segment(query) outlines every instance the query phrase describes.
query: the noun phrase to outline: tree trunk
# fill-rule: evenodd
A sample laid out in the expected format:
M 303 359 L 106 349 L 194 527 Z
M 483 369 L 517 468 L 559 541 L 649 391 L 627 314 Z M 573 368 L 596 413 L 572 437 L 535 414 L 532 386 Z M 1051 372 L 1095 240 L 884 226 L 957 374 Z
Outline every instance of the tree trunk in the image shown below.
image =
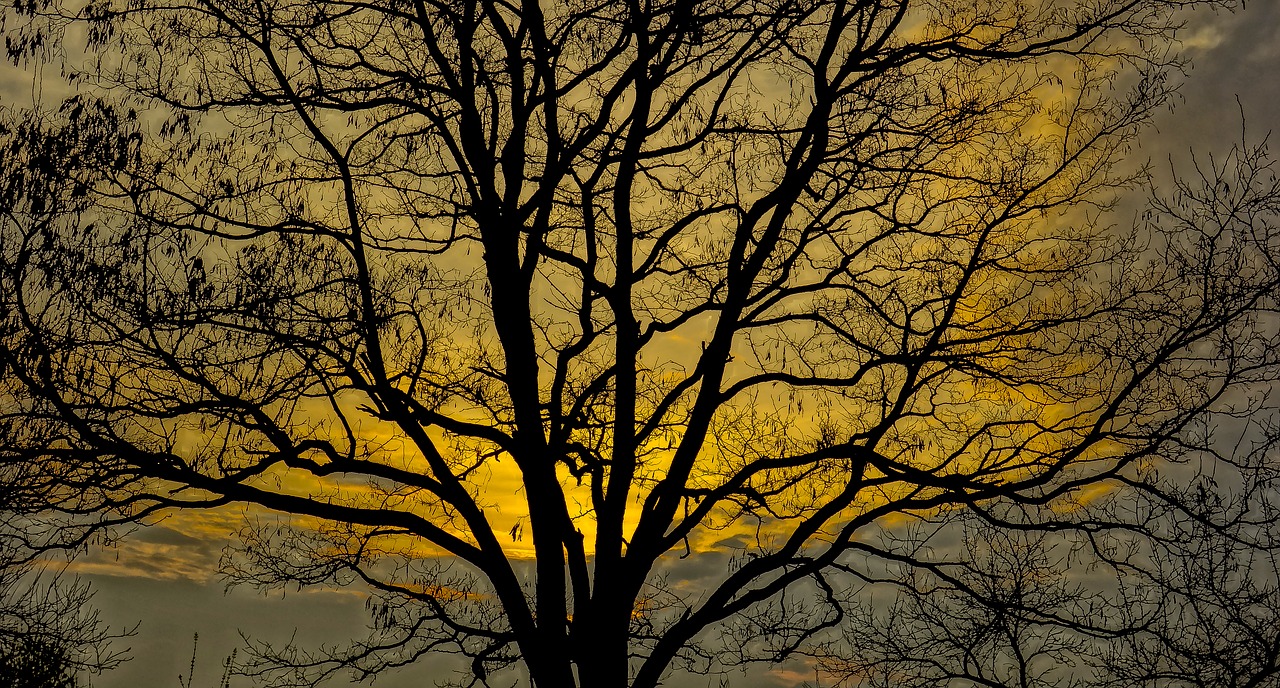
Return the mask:
M 582 634 L 577 636 L 574 644 L 581 688 L 626 688 L 629 684 L 629 644 L 630 604 L 620 604 L 617 600 L 604 600 L 602 604 L 597 603 L 587 618 L 583 619 Z

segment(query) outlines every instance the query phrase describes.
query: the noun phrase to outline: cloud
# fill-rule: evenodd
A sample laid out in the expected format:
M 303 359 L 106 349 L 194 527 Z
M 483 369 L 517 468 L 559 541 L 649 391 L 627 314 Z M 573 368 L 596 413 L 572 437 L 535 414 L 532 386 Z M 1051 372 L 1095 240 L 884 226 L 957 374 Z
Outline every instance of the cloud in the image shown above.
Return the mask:
M 235 505 L 214 509 L 171 513 L 157 522 L 139 528 L 109 547 L 91 550 L 71 563 L 67 569 L 76 573 L 102 576 L 131 577 L 155 580 L 207 583 L 214 580 L 223 549 L 246 521 L 247 512 L 242 506 Z
M 1162 114 L 1156 121 L 1159 131 L 1148 135 L 1142 143 L 1157 162 L 1171 155 L 1182 157 L 1190 147 L 1202 152 L 1223 150 L 1241 139 L 1240 112 L 1242 107 L 1248 129 L 1258 137 L 1280 123 L 1280 79 L 1275 78 L 1280 62 L 1280 2 L 1253 2 L 1245 10 L 1234 13 L 1197 12 L 1190 16 L 1186 35 L 1182 36 L 1192 68 L 1182 89 L 1183 102 L 1171 112 Z
M 122 577 L 132 577 L 171 581 L 182 580 L 200 583 L 208 582 L 215 572 L 224 540 L 204 539 L 164 526 L 155 526 L 143 529 L 111 547 L 93 551 L 71 563 L 67 570 L 81 574 Z

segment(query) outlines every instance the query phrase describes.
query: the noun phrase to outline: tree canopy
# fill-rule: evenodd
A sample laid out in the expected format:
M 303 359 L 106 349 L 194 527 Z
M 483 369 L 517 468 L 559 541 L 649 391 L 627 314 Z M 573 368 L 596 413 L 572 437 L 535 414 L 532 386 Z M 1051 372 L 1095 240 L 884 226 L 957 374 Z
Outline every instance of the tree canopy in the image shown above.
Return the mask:
M 1126 226 L 1107 214 L 1146 178 L 1131 149 L 1155 110 L 1171 104 L 1183 66 L 1174 37 L 1193 9 L 1233 7 L 1214 0 L 678 0 L 503 2 L 483 0 L 93 0 L 8 3 L 6 48 L 17 63 L 55 64 L 75 93 L 57 106 L 5 111 L 0 152 L 1 461 L 23 475 L 32 547 L 78 546 L 101 529 L 174 510 L 244 504 L 293 518 L 245 526 L 223 568 L 232 582 L 360 587 L 371 591 L 371 635 L 333 653 L 258 646 L 253 673 L 301 685 L 345 669 L 366 677 L 440 651 L 468 656 L 473 683 L 520 662 L 537 686 L 656 686 L 671 672 L 786 658 L 844 623 L 848 581 L 881 581 L 886 565 L 936 572 L 929 553 L 891 534 L 894 524 L 961 513 L 1003 530 L 1140 532 L 1145 514 L 1090 509 L 1125 490 L 1158 495 L 1156 475 L 1192 455 L 1211 462 L 1214 446 L 1194 431 L 1221 415 L 1250 416 L 1276 371 L 1277 186 L 1264 150 L 1246 148 Z M 665 576 L 673 560 L 712 548 L 733 550 L 733 563 L 713 589 L 689 589 Z

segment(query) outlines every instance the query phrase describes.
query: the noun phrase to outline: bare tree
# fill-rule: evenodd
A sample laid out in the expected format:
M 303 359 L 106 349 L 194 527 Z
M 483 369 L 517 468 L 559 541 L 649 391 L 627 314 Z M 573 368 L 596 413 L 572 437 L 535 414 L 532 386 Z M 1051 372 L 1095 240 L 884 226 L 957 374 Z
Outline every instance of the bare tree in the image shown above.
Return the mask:
M 113 629 L 103 622 L 93 604 L 94 590 L 82 579 L 65 575 L 64 565 L 51 558 L 42 559 L 37 555 L 50 543 L 48 527 L 61 531 L 61 523 L 41 518 L 49 499 L 58 499 L 54 492 L 45 493 L 51 482 L 32 474 L 33 463 L 15 459 L 14 449 L 21 446 L 12 422 L 0 426 L 0 688 L 75 688 L 86 684 L 85 678 L 113 669 L 128 658 L 128 653 L 112 643 L 133 634 L 130 628 Z
M 1280 686 L 1280 485 L 1276 452 L 1280 439 L 1270 381 L 1265 378 L 1189 424 L 1149 459 L 1121 473 L 1108 489 L 1063 511 L 1030 513 L 996 502 L 929 516 L 883 534 L 901 541 L 912 556 L 877 576 L 855 571 L 865 584 L 846 603 L 851 611 L 838 636 L 807 648 L 833 684 L 855 686 L 1067 686 L 1193 688 Z M 1267 146 L 1243 143 L 1221 157 L 1196 158 L 1191 176 L 1174 176 L 1172 194 L 1156 197 L 1145 218 L 1172 229 L 1169 237 L 1190 236 L 1202 241 L 1275 223 L 1280 197 Z M 1280 324 L 1274 315 L 1253 323 L 1258 331 L 1274 331 Z
M 847 616 L 839 633 L 800 651 L 813 657 L 824 685 L 907 688 L 942 685 L 999 688 L 1113 688 L 1143 686 L 1154 688 L 1265 687 L 1280 682 L 1280 569 L 1277 565 L 1275 516 L 1270 514 L 1264 537 L 1238 522 L 1223 526 L 1207 510 L 1193 518 L 1179 507 L 1183 519 L 1145 523 L 1140 536 L 1128 529 L 1109 533 L 1101 552 L 1064 533 L 1002 529 L 983 521 L 945 519 L 914 527 L 897 536 L 914 544 L 915 562 L 893 566 L 881 577 L 858 573 L 868 582 L 846 594 Z M 1217 506 L 1217 515 L 1233 513 L 1233 507 L 1218 495 L 1198 503 Z M 947 541 L 959 533 L 961 542 Z
M 892 565 L 881 577 L 858 572 L 864 583 L 845 594 L 848 612 L 839 633 L 801 650 L 814 658 L 824 685 L 908 688 L 928 686 L 1155 688 L 1266 687 L 1280 683 L 1280 567 L 1274 478 L 1235 485 L 1239 490 L 1223 491 L 1217 483 L 1228 471 L 1219 468 L 1214 474 L 1172 484 L 1158 497 L 1117 490 L 1079 531 L 1004 529 L 961 512 L 915 524 L 889 536 L 911 544 L 914 561 Z M 1128 500 L 1148 515 L 1139 525 L 1098 519 L 1114 510 L 1118 500 Z M 1264 472 L 1274 474 L 1273 457 Z
M 831 685 L 907 688 L 945 685 L 995 688 L 1070 687 L 1090 685 L 1102 663 L 1107 642 L 1131 629 L 1116 626 L 1116 581 L 1089 568 L 1080 571 L 1081 552 L 1074 542 L 1053 532 L 1001 529 L 958 512 L 884 536 L 910 544 L 916 561 L 891 565 L 881 576 L 862 575 L 867 581 L 847 594 L 848 615 L 839 634 L 806 650 Z
M 128 652 L 113 643 L 131 635 L 134 629 L 126 627 L 114 629 L 104 622 L 93 605 L 94 591 L 88 582 L 65 573 L 65 561 L 38 557 L 51 544 L 51 530 L 59 532 L 52 542 L 72 544 L 60 536 L 71 535 L 64 523 L 46 518 L 49 500 L 59 500 L 67 486 L 49 490 L 56 477 L 32 474 L 32 468 L 52 468 L 17 459 L 14 451 L 22 445 L 14 423 L 6 423 L 0 427 L 0 688 L 75 688 L 87 684 L 86 678 L 113 669 L 128 659 Z
M 1275 518 L 1272 514 L 1268 546 L 1260 546 L 1241 536 L 1238 527 L 1223 531 L 1203 522 L 1190 524 L 1175 538 L 1161 544 L 1150 565 L 1136 568 L 1140 572 L 1130 584 L 1131 593 L 1148 604 L 1111 612 L 1113 617 L 1126 619 L 1136 628 L 1107 646 L 1100 663 L 1103 668 L 1097 685 L 1184 688 L 1232 687 L 1237 688 L 1265 688 L 1280 685 L 1280 590 L 1280 564 L 1277 560 Z
M 1255 688 L 1280 685 L 1280 471 L 1280 432 L 1272 379 L 1236 394 L 1182 432 L 1160 458 L 1127 476 L 1122 489 L 1097 505 L 1100 521 L 1133 524 L 1103 540 L 1098 558 L 1122 574 L 1129 598 L 1147 602 L 1116 609 L 1110 615 L 1135 629 L 1107 649 L 1102 685 L 1184 688 L 1222 686 Z M 1280 187 L 1266 142 L 1256 146 L 1244 141 L 1224 156 L 1194 158 L 1194 173 L 1176 179 L 1171 194 L 1156 197 L 1152 213 L 1175 226 L 1204 228 L 1206 240 L 1217 242 L 1237 231 L 1268 231 L 1280 213 Z M 1256 331 L 1274 333 L 1280 324 L 1274 312 L 1252 323 Z M 1230 252 L 1231 248 L 1218 244 L 1214 250 Z
M 100 620 L 98 613 L 91 607 L 93 589 L 81 580 L 64 580 L 47 572 L 42 573 L 29 564 L 17 563 L 7 550 L 0 566 L 0 685 L 4 688 L 75 688 L 85 684 L 83 677 L 112 669 L 127 658 L 126 652 L 113 648 L 111 641 L 127 635 L 129 631 L 114 632 Z
M 835 576 L 918 562 L 892 542 L 866 537 L 895 518 L 963 507 L 1010 527 L 1043 525 L 1010 513 L 1051 513 L 1125 480 L 1236 391 L 1273 375 L 1276 333 L 1256 326 L 1280 287 L 1275 228 L 1266 222 L 1115 231 L 1103 213 L 1143 175 L 1123 160 L 1152 111 L 1169 103 L 1181 66 L 1171 38 L 1191 7 L 1231 7 L 1211 0 L 746 0 L 507 3 L 469 0 L 89 2 L 9 4 L 7 45 L 14 60 L 56 60 L 80 92 L 55 111 L 11 113 L 5 126 L 0 273 L 3 421 L 20 429 L 4 460 L 42 477 L 41 512 L 66 514 L 41 546 L 81 542 L 97 529 L 171 510 L 242 504 L 299 517 L 292 525 L 247 528 L 224 566 L 231 579 L 264 586 L 361 584 L 374 592 L 372 635 L 337 653 L 259 646 L 254 673 L 304 685 L 346 668 L 365 677 L 439 651 L 468 656 L 473 683 L 519 661 L 538 686 L 655 686 L 671 671 L 785 657 L 844 617 Z M 717 541 L 736 543 L 734 564 L 714 589 L 689 591 L 661 577 L 672 560 Z M 490 487 L 500 478 L 516 480 L 518 507 Z

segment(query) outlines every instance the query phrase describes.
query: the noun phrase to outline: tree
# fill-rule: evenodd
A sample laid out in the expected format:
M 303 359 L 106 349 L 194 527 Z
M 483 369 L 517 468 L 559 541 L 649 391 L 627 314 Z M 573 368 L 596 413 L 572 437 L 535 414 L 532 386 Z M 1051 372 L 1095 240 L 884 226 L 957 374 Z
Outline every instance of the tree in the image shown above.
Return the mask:
M 98 674 L 116 667 L 128 658 L 128 652 L 112 646 L 113 641 L 132 635 L 132 629 L 113 630 L 103 623 L 92 604 L 94 590 L 86 581 L 64 577 L 54 561 L 37 559 L 29 545 L 31 535 L 39 539 L 43 524 L 27 510 L 42 482 L 13 469 L 26 468 L 30 465 L 9 460 L 10 424 L 0 430 L 0 447 L 4 447 L 4 461 L 0 466 L 0 688 L 79 688 L 89 674 Z
M 1277 514 L 1277 419 L 1268 384 L 1260 384 L 1197 419 L 1163 447 L 1157 459 L 1120 478 L 1120 485 L 1040 522 L 1051 528 L 1012 529 L 984 506 L 940 512 L 883 533 L 912 555 L 877 572 L 859 574 L 864 587 L 846 593 L 848 614 L 837 637 L 806 647 L 831 684 L 853 686 L 991 686 L 1205 688 L 1212 686 L 1275 686 L 1280 679 L 1280 519 Z M 1173 177 L 1173 193 L 1153 199 L 1147 218 L 1187 233 L 1262 226 L 1272 221 L 1280 199 L 1266 144 L 1250 145 L 1246 140 L 1221 157 L 1193 158 L 1194 174 Z M 1276 327 L 1274 316 L 1254 325 L 1264 331 Z
M 830 685 L 908 688 L 943 685 L 1032 688 L 1049 687 L 1074 688 L 1088 685 L 1110 640 L 1127 629 L 1114 628 L 1112 614 L 1118 607 L 1098 594 L 1109 588 L 1115 594 L 1114 580 L 1072 576 L 1069 572 L 1081 557 L 1071 541 L 1048 533 L 1000 529 L 961 513 L 906 534 L 921 559 L 929 564 L 899 564 L 869 581 L 874 594 L 861 587 L 848 596 L 849 615 L 839 635 L 809 649 Z M 960 542 L 948 548 L 943 533 L 958 533 Z
M 0 688 L 79 688 L 87 676 L 111 670 L 128 659 L 128 650 L 121 650 L 112 643 L 132 634 L 133 628 L 114 630 L 103 622 L 93 604 L 94 591 L 90 584 L 76 577 L 66 577 L 55 560 L 37 556 L 50 544 L 48 529 L 59 524 L 41 516 L 48 499 L 57 497 L 49 491 L 51 475 L 43 478 L 29 470 L 48 467 L 15 459 L 14 453 L 21 445 L 14 423 L 7 421 L 0 427 Z M 60 535 L 71 535 L 70 529 Z
M 1108 557 L 1077 539 L 1049 533 L 999 529 L 973 518 L 943 519 L 910 534 L 921 560 L 870 580 L 871 588 L 856 588 L 844 604 L 850 612 L 839 635 L 801 650 L 814 658 L 826 685 L 906 688 L 943 685 L 1032 688 L 1138 687 L 1187 688 L 1276 686 L 1280 676 L 1278 620 L 1280 593 L 1273 514 L 1261 539 L 1237 512 L 1220 498 L 1212 499 L 1229 524 L 1222 524 L 1207 512 L 1170 519 L 1184 530 L 1119 538 L 1127 547 L 1105 547 Z M 947 547 L 942 533 L 961 532 L 960 546 Z
M 1238 395 L 1186 429 L 1166 454 L 1167 460 L 1147 466 L 1127 481 L 1124 500 L 1117 495 L 1098 504 L 1099 521 L 1134 524 L 1122 535 L 1110 535 L 1100 549 L 1101 561 L 1121 575 L 1130 599 L 1153 601 L 1148 604 L 1129 604 L 1110 612 L 1119 625 L 1133 627 L 1104 655 L 1102 685 L 1195 688 L 1206 686 L 1266 687 L 1280 685 L 1280 560 L 1280 487 L 1277 457 L 1280 440 L 1272 380 Z M 1211 231 L 1272 226 L 1280 206 L 1280 192 L 1266 142 L 1256 146 L 1243 141 L 1224 156 L 1194 159 L 1194 173 L 1176 182 L 1170 196 L 1155 199 L 1154 210 L 1175 224 L 1206 227 Z M 1273 310 L 1252 326 L 1272 334 L 1279 323 Z
M 1262 454 L 1275 451 L 1274 428 L 1265 442 L 1189 480 L 1152 480 L 1139 491 L 1116 492 L 1126 505 L 1111 497 L 1090 509 L 1090 518 L 1077 518 L 1077 529 L 1054 532 L 1001 529 L 966 512 L 955 512 L 898 534 L 912 544 L 918 560 L 893 566 L 883 577 L 864 576 L 868 585 L 846 594 L 849 613 L 838 636 L 803 649 L 816 660 L 826 685 L 909 687 L 943 685 L 1006 687 L 1187 688 L 1276 686 L 1280 680 L 1280 566 L 1277 561 L 1275 460 Z M 1136 508 L 1147 514 L 1140 524 L 1115 529 L 1115 510 Z M 1233 481 L 1235 490 L 1223 491 L 1217 481 Z
M 0 570 L 0 685 L 4 688 L 77 688 L 83 685 L 82 676 L 88 673 L 100 673 L 116 666 L 126 658 L 125 653 L 112 649 L 110 641 L 128 633 L 118 634 L 109 630 L 89 606 L 94 593 L 88 584 L 78 580 L 69 582 L 38 575 L 30 566 L 12 562 L 5 551 L 6 558 Z
M 341 653 L 258 646 L 257 673 L 303 684 L 347 668 L 364 677 L 438 651 L 468 656 L 473 683 L 520 662 L 538 686 L 656 686 L 669 671 L 784 658 L 843 620 L 838 578 L 923 561 L 867 534 L 898 519 L 964 508 L 1002 527 L 1051 528 L 1069 506 L 1121 486 L 1177 445 L 1186 428 L 1274 371 L 1275 332 L 1258 325 L 1280 287 L 1273 225 L 1226 211 L 1227 225 L 1110 227 L 1104 213 L 1145 174 L 1123 160 L 1152 112 L 1170 101 L 1182 63 L 1171 41 L 1188 8 L 1232 6 L 1207 0 L 895 0 L 509 3 L 460 1 L 62 3 L 40 0 L 10 5 L 7 44 L 13 60 L 58 60 L 80 92 L 54 111 L 11 112 L 5 128 L 0 349 L 7 423 L 18 430 L 3 459 L 41 476 L 40 513 L 66 513 L 65 530 L 47 529 L 44 547 L 82 541 L 98 529 L 172 510 L 243 504 L 298 517 L 288 525 L 246 528 L 225 568 L 230 579 L 264 586 L 361 584 L 371 591 L 372 635 Z M 732 565 L 714 589 L 688 591 L 662 577 L 673 560 L 716 543 L 736 550 Z M 1256 178 L 1232 192 L 1264 217 L 1276 195 Z M 518 483 L 518 508 L 491 486 L 505 479 Z

